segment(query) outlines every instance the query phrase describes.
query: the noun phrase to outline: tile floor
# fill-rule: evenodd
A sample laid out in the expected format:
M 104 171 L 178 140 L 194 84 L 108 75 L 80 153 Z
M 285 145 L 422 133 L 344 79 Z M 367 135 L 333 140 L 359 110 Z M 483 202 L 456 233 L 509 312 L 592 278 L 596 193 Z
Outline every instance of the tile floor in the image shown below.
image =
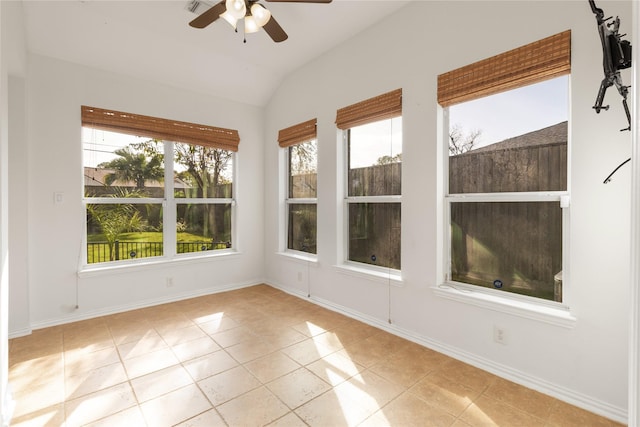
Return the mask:
M 385 332 L 264 285 L 247 288 L 35 331 L 29 336 L 10 340 L 10 381 L 17 404 L 11 426 L 237 426 L 473 426 L 608 426 L 621 425 L 495 376 Z

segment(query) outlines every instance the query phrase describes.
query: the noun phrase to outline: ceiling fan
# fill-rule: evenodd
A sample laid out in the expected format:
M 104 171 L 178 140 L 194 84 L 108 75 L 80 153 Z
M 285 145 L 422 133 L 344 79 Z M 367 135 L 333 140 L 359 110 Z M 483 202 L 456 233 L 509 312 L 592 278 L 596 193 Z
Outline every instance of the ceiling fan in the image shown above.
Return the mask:
M 274 42 L 281 42 L 289 38 L 286 33 L 267 9 L 256 0 L 223 0 L 207 10 L 189 23 L 189 25 L 195 28 L 204 28 L 218 19 L 221 18 L 227 21 L 237 32 L 237 24 L 241 19 L 244 23 L 244 34 L 256 32 L 263 28 L 268 35 L 272 38 Z M 271 2 L 325 3 L 331 3 L 332 0 L 265 0 Z M 246 37 L 244 41 L 246 44 Z

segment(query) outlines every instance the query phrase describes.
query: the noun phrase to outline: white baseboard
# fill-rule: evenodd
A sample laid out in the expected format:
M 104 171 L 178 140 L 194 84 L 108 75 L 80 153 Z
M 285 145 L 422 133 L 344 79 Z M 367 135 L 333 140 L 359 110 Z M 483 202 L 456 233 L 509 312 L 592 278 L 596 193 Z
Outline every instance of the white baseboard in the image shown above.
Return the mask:
M 16 337 L 30 334 L 32 330 L 35 330 L 100 317 L 143 308 L 204 296 L 228 291 L 240 289 L 265 283 L 263 280 L 256 280 L 215 287 L 204 288 L 187 292 L 174 294 L 159 298 L 145 300 L 131 304 L 126 304 L 74 314 L 60 318 L 37 322 L 32 323 L 31 328 L 28 332 L 24 331 L 18 331 L 10 332 L 10 337 Z
M 490 360 L 426 337 L 417 335 L 412 331 L 404 329 L 379 319 L 361 313 L 324 299 L 313 296 L 309 297 L 298 291 L 270 281 L 265 281 L 271 286 L 289 294 L 314 303 L 330 310 L 337 312 L 411 341 L 491 373 L 500 377 L 537 391 L 573 405 L 615 421 L 626 424 L 628 415 L 626 410 L 551 382 L 541 379 L 518 370 L 509 368 Z

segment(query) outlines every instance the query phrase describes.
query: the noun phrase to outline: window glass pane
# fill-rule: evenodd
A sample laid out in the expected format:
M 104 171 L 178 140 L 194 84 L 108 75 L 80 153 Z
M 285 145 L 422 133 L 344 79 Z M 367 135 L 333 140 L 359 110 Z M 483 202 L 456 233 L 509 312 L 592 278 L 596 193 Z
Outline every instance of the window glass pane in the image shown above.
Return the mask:
M 299 144 L 289 147 L 289 198 L 317 198 L 317 141 L 314 140 Z
M 402 128 L 402 118 L 398 117 L 393 119 L 376 122 L 349 129 L 348 154 L 348 196 L 366 196 L 401 195 Z
M 224 249 L 231 248 L 231 229 L 232 207 L 230 203 L 226 204 L 186 204 L 182 203 L 177 205 L 177 222 L 176 226 L 177 238 L 177 253 L 199 252 L 200 251 Z
M 233 172 L 233 151 L 181 143 L 174 143 L 175 152 L 174 159 L 174 192 L 176 198 L 232 198 Z
M 85 197 L 107 197 L 112 196 L 121 197 L 127 193 L 135 193 L 141 197 L 164 197 L 164 183 L 163 143 L 152 139 L 137 137 L 119 133 L 104 131 L 82 127 L 84 178 Z
M 550 300 L 561 301 L 562 243 L 562 210 L 557 202 L 505 202 L 487 203 L 473 202 L 461 203 L 453 202 L 451 206 L 451 266 L 452 280 Z
M 289 211 L 288 228 L 288 248 L 291 249 L 316 254 L 316 244 L 317 205 L 313 204 L 288 204 Z
M 349 203 L 349 260 L 396 269 L 400 270 L 401 251 L 400 244 L 401 232 L 401 203 Z
M 163 256 L 162 208 L 162 204 L 87 204 L 87 264 L 160 256 Z
M 449 193 L 471 193 L 557 191 L 567 191 L 567 136 L 568 104 L 568 75 L 543 82 L 449 107 Z

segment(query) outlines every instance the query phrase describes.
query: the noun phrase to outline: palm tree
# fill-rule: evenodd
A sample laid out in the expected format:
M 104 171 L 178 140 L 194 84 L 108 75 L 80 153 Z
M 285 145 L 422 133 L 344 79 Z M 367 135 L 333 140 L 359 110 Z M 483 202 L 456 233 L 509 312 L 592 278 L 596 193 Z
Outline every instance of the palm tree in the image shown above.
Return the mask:
M 102 168 L 115 170 L 114 172 L 105 176 L 105 184 L 110 185 L 117 180 L 126 182 L 131 181 L 135 182 L 137 190 L 144 189 L 146 180 L 151 180 L 162 181 L 164 177 L 164 172 L 161 155 L 157 154 L 148 158 L 146 154 L 142 152 L 135 152 L 129 147 L 124 147 L 113 152 L 120 157 L 110 161 L 97 165 Z

